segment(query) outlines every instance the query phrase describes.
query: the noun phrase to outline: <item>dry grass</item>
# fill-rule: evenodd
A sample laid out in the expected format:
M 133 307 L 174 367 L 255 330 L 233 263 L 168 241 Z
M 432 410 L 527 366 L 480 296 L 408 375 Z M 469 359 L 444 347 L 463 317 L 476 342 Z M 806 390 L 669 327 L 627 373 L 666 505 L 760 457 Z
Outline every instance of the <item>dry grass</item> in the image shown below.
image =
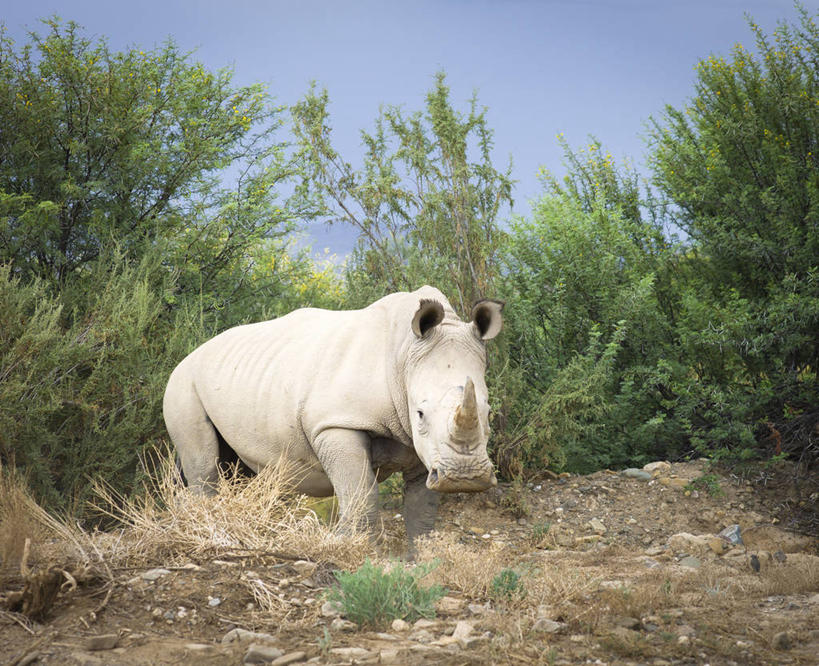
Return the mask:
M 105 540 L 106 557 L 120 565 L 136 565 L 153 562 L 171 564 L 229 555 L 267 555 L 287 559 L 307 559 L 317 562 L 331 562 L 343 566 L 358 566 L 371 551 L 368 533 L 340 529 L 321 520 L 308 505 L 308 498 L 293 492 L 294 473 L 287 465 L 268 466 L 250 480 L 233 477 L 220 478 L 216 494 L 211 496 L 195 495 L 180 483 L 172 458 L 168 457 L 160 467 L 146 491 L 133 498 L 125 498 L 103 484 L 96 484 L 97 509 L 124 526 L 116 536 L 110 534 Z

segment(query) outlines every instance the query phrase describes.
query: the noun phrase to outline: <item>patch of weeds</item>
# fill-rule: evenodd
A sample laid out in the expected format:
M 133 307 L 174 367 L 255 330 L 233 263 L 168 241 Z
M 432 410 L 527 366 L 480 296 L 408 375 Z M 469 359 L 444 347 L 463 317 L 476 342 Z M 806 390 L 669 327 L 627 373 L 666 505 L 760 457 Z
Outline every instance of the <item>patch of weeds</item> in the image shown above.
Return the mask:
M 520 477 L 516 477 L 503 495 L 500 500 L 500 506 L 509 513 L 516 519 L 527 517 L 531 514 L 531 509 L 525 495 L 525 487 Z
M 705 492 L 712 497 L 720 497 L 725 494 L 719 482 L 719 477 L 713 473 L 707 473 L 691 481 L 691 483 L 686 486 L 686 490 L 700 490 Z
M 329 650 L 331 649 L 333 641 L 332 636 L 330 632 L 326 626 L 323 629 L 323 636 L 318 639 L 318 646 L 320 651 L 322 655 L 325 659 L 329 657 Z
M 552 523 L 546 522 L 535 524 L 532 528 L 532 538 L 535 542 L 539 542 L 543 540 L 548 534 Z
M 437 562 L 419 565 L 408 571 L 399 563 L 395 562 L 387 572 L 367 559 L 359 569 L 353 572 L 343 571 L 335 572 L 339 583 L 328 591 L 327 599 L 338 603 L 346 617 L 360 626 L 379 628 L 387 627 L 394 619 L 414 620 L 435 617 L 434 603 L 446 593 L 440 585 L 422 587 L 418 582 L 437 566 Z
M 495 599 L 501 599 L 505 598 L 510 599 L 516 597 L 523 598 L 526 594 L 525 587 L 522 581 L 520 574 L 514 570 L 509 568 L 504 568 L 494 577 L 490 585 L 489 592 L 491 597 Z

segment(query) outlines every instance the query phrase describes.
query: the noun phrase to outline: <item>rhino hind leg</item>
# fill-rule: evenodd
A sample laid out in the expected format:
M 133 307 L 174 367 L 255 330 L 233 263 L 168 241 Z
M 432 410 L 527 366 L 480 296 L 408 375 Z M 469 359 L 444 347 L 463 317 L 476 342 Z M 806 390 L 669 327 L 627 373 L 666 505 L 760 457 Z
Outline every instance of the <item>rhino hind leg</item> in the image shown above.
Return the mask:
M 422 464 L 417 467 L 404 473 L 404 491 L 403 514 L 409 543 L 408 558 L 413 560 L 415 556 L 415 539 L 433 530 L 440 497 L 439 493 L 426 488 L 427 469 Z
M 172 375 L 165 393 L 163 404 L 163 414 L 168 432 L 176 450 L 178 465 L 183 480 L 194 492 L 202 494 L 215 494 L 218 477 L 218 463 L 220 451 L 219 434 L 211 422 L 191 383 L 186 381 L 183 373 L 178 368 Z

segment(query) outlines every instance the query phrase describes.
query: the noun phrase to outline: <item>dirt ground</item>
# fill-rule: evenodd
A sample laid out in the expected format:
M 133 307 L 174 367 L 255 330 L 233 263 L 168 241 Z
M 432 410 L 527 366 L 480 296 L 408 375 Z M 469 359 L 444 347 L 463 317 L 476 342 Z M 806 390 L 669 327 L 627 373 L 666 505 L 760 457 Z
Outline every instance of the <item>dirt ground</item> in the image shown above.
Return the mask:
M 189 664 L 293 663 L 574 664 L 818 664 L 819 660 L 819 555 L 816 538 L 791 530 L 795 515 L 808 527 L 817 503 L 817 487 L 800 489 L 765 478 L 744 480 L 717 474 L 701 462 L 650 465 L 650 471 L 604 471 L 586 476 L 567 475 L 521 486 L 502 485 L 486 493 L 446 496 L 436 525 L 453 556 L 442 565 L 438 580 L 449 587 L 434 619 L 406 625 L 397 622 L 381 631 L 359 629 L 328 607 L 322 595 L 334 580 L 332 563 L 318 564 L 275 552 L 230 552 L 173 565 L 158 560 L 145 566 L 113 569 L 107 581 L 99 578 L 73 584 L 59 577 L 60 591 L 38 622 L 19 612 L 0 611 L 0 664 Z M 372 557 L 385 559 L 402 551 L 403 523 L 389 496 L 382 514 L 386 535 Z M 484 583 L 506 567 L 516 572 L 517 586 L 506 595 L 492 594 Z M 5 575 L 0 601 L 21 590 L 20 576 Z M 741 545 L 717 534 L 738 524 Z

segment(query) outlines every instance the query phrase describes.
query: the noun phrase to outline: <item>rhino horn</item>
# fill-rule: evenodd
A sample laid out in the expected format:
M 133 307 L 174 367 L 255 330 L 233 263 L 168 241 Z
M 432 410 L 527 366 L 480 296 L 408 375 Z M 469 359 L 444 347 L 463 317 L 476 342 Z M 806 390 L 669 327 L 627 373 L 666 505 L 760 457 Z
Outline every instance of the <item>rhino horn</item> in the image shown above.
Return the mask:
M 460 434 L 468 433 L 478 427 L 478 417 L 477 404 L 474 384 L 471 378 L 468 376 L 464 388 L 462 402 L 456 409 L 454 420 L 456 427 Z

